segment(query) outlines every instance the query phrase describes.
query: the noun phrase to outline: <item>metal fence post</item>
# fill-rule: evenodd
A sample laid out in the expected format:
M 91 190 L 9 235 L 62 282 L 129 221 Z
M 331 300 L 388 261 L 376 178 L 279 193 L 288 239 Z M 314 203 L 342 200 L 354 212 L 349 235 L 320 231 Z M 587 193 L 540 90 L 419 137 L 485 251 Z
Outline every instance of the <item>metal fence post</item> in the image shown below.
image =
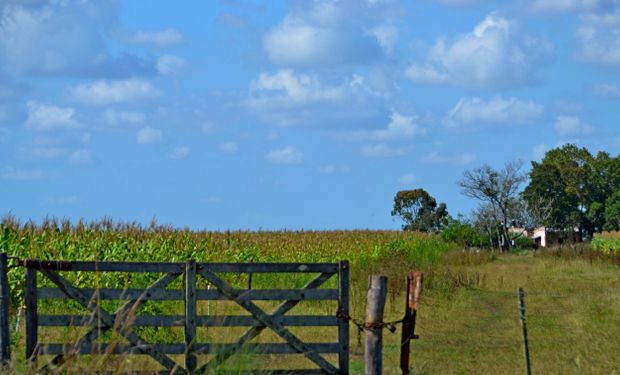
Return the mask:
M 387 276 L 382 276 L 373 275 L 369 277 L 369 284 L 367 296 L 366 338 L 365 343 L 365 375 L 378 375 L 382 374 L 382 327 L 385 303 L 387 296 Z
M 527 375 L 531 375 L 531 365 L 530 360 L 528 339 L 526 323 L 525 316 L 525 311 L 524 292 L 522 288 L 518 288 L 519 308 L 519 314 L 521 322 L 524 345 L 524 355 L 526 370 Z
M 189 374 L 193 374 L 195 372 L 197 365 L 197 359 L 195 351 L 196 329 L 196 264 L 195 260 L 190 260 L 186 262 L 185 277 L 185 343 L 186 347 L 185 360 L 185 366 L 186 370 Z
M 9 301 L 8 270 L 8 258 L 7 253 L 0 253 L 0 366 L 4 367 L 10 364 L 10 347 L 9 324 Z

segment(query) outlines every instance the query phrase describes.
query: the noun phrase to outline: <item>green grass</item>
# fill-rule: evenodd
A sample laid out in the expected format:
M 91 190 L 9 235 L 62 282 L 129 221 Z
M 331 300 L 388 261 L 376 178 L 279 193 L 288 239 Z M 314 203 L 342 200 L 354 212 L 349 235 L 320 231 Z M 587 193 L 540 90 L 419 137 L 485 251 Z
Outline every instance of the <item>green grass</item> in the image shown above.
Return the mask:
M 182 261 L 192 258 L 202 261 L 312 261 L 329 262 L 348 258 L 351 262 L 351 316 L 363 320 L 368 274 L 386 274 L 390 280 L 385 320 L 397 320 L 403 315 L 405 276 L 409 270 L 425 271 L 424 290 L 418 313 L 417 329 L 420 339 L 413 342 L 411 360 L 414 374 L 488 373 L 497 374 L 523 373 L 521 330 L 518 318 L 516 289 L 523 286 L 526 293 L 526 311 L 534 373 L 592 373 L 611 374 L 620 371 L 620 271 L 615 258 L 583 247 L 511 254 L 465 252 L 433 235 L 389 231 L 279 232 L 194 232 L 157 226 L 118 225 L 108 221 L 74 226 L 51 220 L 40 226 L 18 223 L 9 218 L 2 221 L 0 229 L 0 250 L 21 258 L 125 260 L 134 261 Z M 247 353 L 225 364 L 240 373 L 259 362 L 275 368 L 313 367 L 302 356 L 257 356 Z M 70 368 L 106 368 L 122 373 L 130 368 L 155 369 L 152 361 L 139 357 L 108 356 L 69 363 Z M 72 280 L 83 286 L 99 285 L 108 287 L 143 286 L 159 275 L 128 278 L 106 275 L 93 276 L 82 273 L 74 276 Z M 399 333 L 384 332 L 384 367 L 386 375 L 399 373 Z M 211 328 L 199 329 L 199 341 L 231 342 L 244 332 L 243 328 Z M 309 275 L 284 278 L 255 274 L 254 287 L 300 287 Z M 23 270 L 13 267 L 10 272 L 13 328 L 23 295 Z M 160 342 L 183 342 L 183 332 L 181 328 L 165 329 L 142 328 L 138 331 L 150 340 Z M 330 328 L 305 329 L 291 328 L 296 335 L 307 342 L 329 342 L 336 338 L 335 330 Z M 19 330 L 13 333 L 14 370 L 18 373 L 25 372 L 23 318 Z M 75 328 L 41 329 L 41 338 L 47 341 L 74 342 L 81 331 Z M 201 314 L 243 314 L 239 307 L 227 302 L 201 302 L 198 307 Z M 304 302 L 292 310 L 290 314 L 332 314 L 336 304 Z M 363 347 L 358 345 L 356 330 L 351 326 L 351 368 L 353 373 L 363 373 Z M 183 305 L 149 302 L 140 312 L 148 314 L 182 314 Z M 40 310 L 47 313 L 84 313 L 80 307 L 71 304 L 45 303 Z M 246 275 L 231 275 L 227 280 L 240 288 L 247 283 Z M 275 334 L 265 331 L 258 338 L 259 342 L 278 342 Z M 260 302 L 262 308 L 269 309 L 276 304 Z M 120 340 L 114 334 L 105 339 Z

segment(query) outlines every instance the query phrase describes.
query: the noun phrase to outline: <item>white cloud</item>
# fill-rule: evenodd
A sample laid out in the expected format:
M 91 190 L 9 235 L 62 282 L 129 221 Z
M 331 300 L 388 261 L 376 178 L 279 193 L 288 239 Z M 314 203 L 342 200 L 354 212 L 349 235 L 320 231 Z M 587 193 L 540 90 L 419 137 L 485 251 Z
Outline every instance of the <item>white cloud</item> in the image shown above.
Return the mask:
M 491 13 L 469 33 L 459 35 L 451 41 L 443 39 L 438 40 L 428 52 L 427 62 L 411 64 L 406 73 L 408 78 L 415 82 L 431 84 L 447 84 L 459 86 L 478 88 L 516 86 L 531 83 L 535 77 L 537 71 L 548 59 L 552 53 L 553 48 L 549 42 L 531 37 L 522 32 L 516 23 L 495 13 Z
M 126 53 L 115 56 L 108 50 L 105 30 L 110 27 L 105 24 L 115 17 L 116 7 L 111 7 L 105 2 L 77 1 L 43 1 L 27 4 L 20 2 L 14 5 L 8 4 L 0 1 L 0 60 L 9 71 L 31 73 L 48 76 L 73 77 L 125 77 L 155 73 L 153 63 L 130 54 Z
M 412 116 L 406 116 L 394 111 L 391 116 L 391 120 L 386 129 L 370 131 L 359 131 L 353 134 L 355 138 L 372 140 L 375 141 L 383 141 L 396 140 L 406 138 L 410 138 L 416 135 L 421 135 L 426 134 L 426 130 L 416 123 L 416 118 Z
M 68 89 L 68 94 L 70 98 L 78 102 L 90 105 L 102 106 L 120 103 L 131 103 L 154 99 L 161 93 L 148 81 L 140 79 L 133 78 L 126 80 L 115 80 L 109 81 L 103 80 L 99 80 L 86 84 L 80 84 Z
M 191 148 L 187 146 L 183 146 L 181 147 L 177 147 L 169 154 L 169 158 L 174 159 L 182 159 L 188 157 L 191 152 Z
M 297 165 L 303 163 L 303 153 L 290 146 L 284 147 L 286 148 L 270 151 L 266 156 L 267 161 L 273 164 L 284 165 Z
M 237 143 L 233 142 L 226 142 L 219 145 L 219 149 L 222 153 L 229 154 L 234 154 L 238 152 L 239 150 Z
M 613 65 L 620 64 L 620 10 L 598 14 L 590 14 L 580 17 L 580 24 L 575 33 L 575 37 L 577 42 L 576 58 L 581 62 Z
M 252 81 L 251 86 L 251 90 L 256 96 L 250 100 L 252 104 L 259 105 L 265 103 L 266 94 L 269 93 L 269 101 L 271 102 L 275 99 L 283 105 L 303 104 L 308 102 L 330 100 L 337 100 L 342 98 L 343 94 L 342 88 L 336 87 L 325 87 L 321 85 L 315 77 L 303 74 L 296 75 L 292 70 L 281 70 L 274 74 L 261 73 L 257 80 Z
M 137 134 L 136 140 L 138 144 L 150 144 L 159 143 L 163 142 L 163 131 L 147 126 L 140 129 Z
M 379 117 L 384 115 L 382 106 L 386 103 L 383 97 L 379 97 L 368 90 L 366 86 L 360 83 L 353 85 L 348 82 L 343 82 L 337 85 L 330 85 L 320 82 L 316 76 L 305 74 L 296 74 L 293 70 L 284 69 L 272 74 L 262 73 L 250 85 L 250 95 L 245 104 L 252 110 L 260 115 L 266 122 L 283 126 L 287 126 L 307 124 L 326 127 L 339 126 L 347 126 L 347 124 L 364 125 L 377 121 Z
M 157 70 L 160 75 L 171 75 L 176 73 L 183 69 L 187 64 L 186 60 L 180 57 L 171 55 L 162 55 L 157 61 L 156 66 Z
M 366 157 L 373 158 L 388 158 L 392 157 L 403 156 L 407 154 L 411 151 L 412 147 L 403 147 L 388 145 L 384 143 L 377 143 L 379 144 L 367 145 L 362 146 L 361 151 L 362 155 Z
M 20 169 L 12 167 L 8 167 L 2 175 L 2 178 L 7 180 L 24 181 L 34 180 L 38 180 L 42 179 L 46 177 L 46 173 L 40 169 Z
M 27 101 L 27 116 L 25 124 L 27 128 L 38 130 L 53 130 L 63 128 L 77 128 L 79 125 L 75 118 L 76 109 L 68 107 L 60 107 L 51 105 L 47 105 L 34 101 Z
M 134 34 L 130 39 L 131 42 L 143 44 L 150 44 L 160 48 L 167 47 L 184 43 L 185 41 L 183 34 L 174 28 L 167 28 L 161 31 L 148 32 L 146 31 L 139 31 Z
M 405 174 L 399 178 L 399 183 L 402 185 L 411 185 L 414 181 L 415 183 L 416 178 L 414 174 Z
M 620 87 L 616 84 L 607 83 L 609 84 L 598 84 L 591 87 L 591 91 L 597 96 L 603 98 L 615 98 L 620 97 Z
M 142 125 L 145 121 L 145 117 L 144 113 L 133 111 L 120 111 L 109 109 L 105 111 L 104 115 L 108 124 L 113 126 L 129 124 L 127 125 Z
M 82 149 L 78 150 L 72 151 L 69 157 L 69 161 L 71 164 L 78 165 L 86 165 L 91 163 L 93 158 L 91 151 L 90 151 L 86 149 Z
M 588 135 L 592 133 L 593 129 L 589 124 L 582 122 L 579 118 L 572 116 L 558 116 L 554 125 L 555 130 L 560 136 L 564 137 L 569 136 L 584 135 Z
M 536 14 L 545 13 L 549 13 L 549 14 L 592 10 L 596 8 L 601 2 L 600 0 L 532 0 L 529 6 L 531 12 Z
M 476 155 L 472 153 L 465 153 L 449 155 L 443 155 L 436 151 L 432 151 L 424 159 L 425 162 L 432 164 L 442 164 L 463 165 L 470 164 L 476 159 Z
M 514 98 L 505 99 L 499 96 L 497 96 L 487 101 L 478 97 L 468 98 L 461 98 L 454 108 L 449 111 L 445 119 L 446 126 L 455 127 L 463 125 L 504 124 L 521 124 L 530 123 L 540 118 L 543 111 L 543 106 L 531 100 L 522 100 Z
M 354 1 L 343 1 L 341 2 L 299 2 L 290 7 L 290 10 L 281 23 L 266 33 L 263 39 L 263 46 L 270 60 L 278 64 L 290 67 L 295 66 L 325 66 L 367 64 L 381 59 L 394 48 L 397 37 L 396 29 L 390 24 L 400 13 L 393 10 L 397 5 L 387 2 L 361 3 Z

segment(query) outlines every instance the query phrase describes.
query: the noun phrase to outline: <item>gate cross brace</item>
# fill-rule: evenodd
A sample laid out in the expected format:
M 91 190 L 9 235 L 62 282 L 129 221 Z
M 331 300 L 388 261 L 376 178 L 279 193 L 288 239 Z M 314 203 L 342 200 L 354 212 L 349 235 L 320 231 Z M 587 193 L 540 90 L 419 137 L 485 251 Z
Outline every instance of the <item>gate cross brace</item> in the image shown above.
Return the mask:
M 254 303 L 249 300 L 244 299 L 242 294 L 235 293 L 234 289 L 214 273 L 205 267 L 201 267 L 198 271 L 207 281 L 216 286 L 218 290 L 252 314 L 252 316 L 265 326 L 270 328 L 298 352 L 302 354 L 316 364 L 323 370 L 330 374 L 337 374 L 339 370 L 317 353 L 310 351 L 301 340 L 293 334 L 278 321 L 279 316 L 275 316 L 269 315 Z
M 265 325 L 258 325 L 251 328 L 238 338 L 233 347 L 229 350 L 224 352 L 218 353 L 215 357 L 198 369 L 197 373 L 203 373 L 209 368 L 217 365 L 225 361 L 236 353 L 241 350 L 244 344 L 259 335 L 266 327 Z M 284 315 L 299 303 L 299 300 L 288 300 L 283 302 L 275 309 L 270 313 L 274 318 L 278 318 Z M 326 281 L 332 277 L 334 273 L 325 272 L 320 274 L 305 285 L 302 289 L 315 289 L 321 286 Z
M 104 325 L 105 329 L 113 328 L 130 342 L 135 347 L 139 349 L 145 354 L 150 356 L 164 366 L 171 373 L 184 372 L 175 361 L 166 355 L 158 351 L 130 329 L 123 329 L 115 326 L 115 315 L 109 313 L 97 305 L 93 307 L 90 302 L 91 300 L 88 295 L 55 272 L 49 269 L 41 268 L 40 270 L 44 275 L 58 286 L 61 291 L 71 298 L 75 300 L 83 306 L 93 312 L 97 321 L 101 321 Z M 168 273 L 144 291 L 143 296 L 155 289 L 163 288 L 170 282 L 180 275 L 180 273 Z M 86 340 L 98 337 L 98 333 L 89 338 L 90 331 L 82 338 Z M 129 304 L 134 301 L 130 301 L 118 310 L 119 311 L 131 308 Z M 142 298 L 133 303 L 143 302 Z

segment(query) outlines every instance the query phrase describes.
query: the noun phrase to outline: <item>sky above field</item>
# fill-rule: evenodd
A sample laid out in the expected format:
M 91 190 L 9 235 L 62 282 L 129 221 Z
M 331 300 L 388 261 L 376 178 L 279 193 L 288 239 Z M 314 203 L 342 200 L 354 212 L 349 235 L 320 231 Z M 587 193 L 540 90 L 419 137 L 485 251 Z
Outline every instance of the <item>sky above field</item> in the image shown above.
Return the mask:
M 450 214 L 469 213 L 476 204 L 461 195 L 457 183 L 464 171 L 486 163 L 498 167 L 511 160 L 539 160 L 547 149 L 569 142 L 616 154 L 620 148 L 620 0 L 531 0 L 497 1 L 474 0 L 242 1 L 173 1 L 1 0 L 0 5 L 0 213 L 38 221 L 46 217 L 94 220 L 105 217 L 148 224 L 154 218 L 161 223 L 198 229 L 314 229 L 397 228 L 401 225 L 389 215 L 396 191 L 420 187 L 447 204 Z

